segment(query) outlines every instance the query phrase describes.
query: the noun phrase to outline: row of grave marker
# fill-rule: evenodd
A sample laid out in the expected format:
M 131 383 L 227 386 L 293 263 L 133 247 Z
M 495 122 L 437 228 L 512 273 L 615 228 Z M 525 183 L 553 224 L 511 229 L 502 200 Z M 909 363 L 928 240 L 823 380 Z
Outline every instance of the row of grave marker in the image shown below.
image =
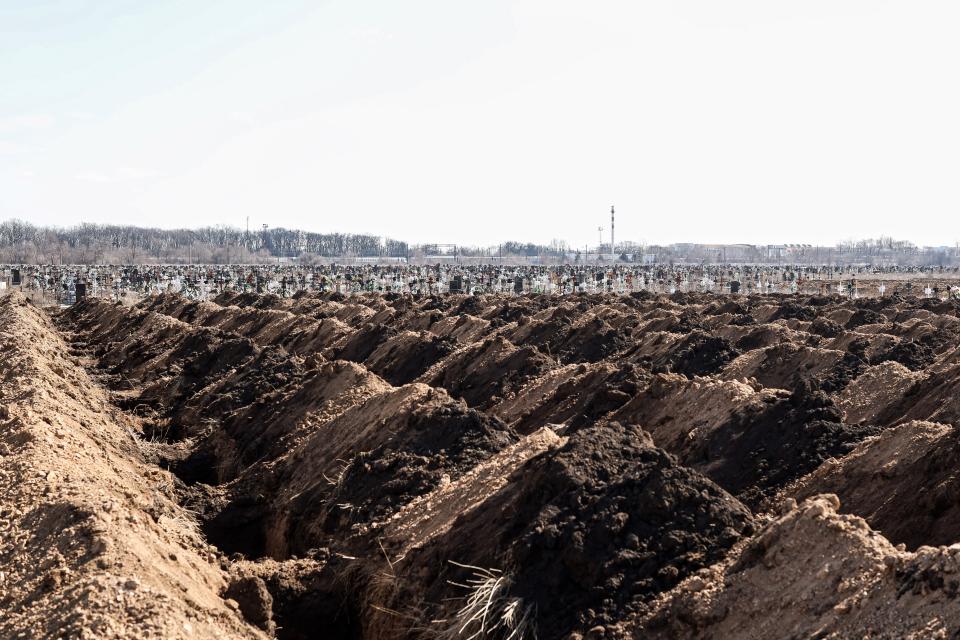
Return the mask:
M 337 292 L 344 294 L 367 292 L 430 294 L 449 293 L 551 293 L 560 294 L 605 292 L 628 293 L 643 291 L 666 293 L 701 291 L 740 293 L 835 293 L 858 298 L 862 290 L 856 276 L 913 275 L 920 279 L 957 279 L 957 272 L 928 270 L 898 270 L 882 271 L 850 267 L 781 267 L 738 265 L 687 267 L 664 265 L 636 267 L 605 267 L 595 266 L 555 267 L 523 266 L 519 267 L 442 265 L 430 266 L 313 266 L 169 266 L 163 267 L 22 265 L 5 267 L 0 283 L 43 293 L 66 305 L 89 295 L 119 299 L 129 295 L 143 296 L 172 291 L 197 299 L 207 299 L 225 291 L 267 293 L 290 296 L 302 291 Z M 922 293 L 928 297 L 956 294 L 956 287 L 927 284 Z M 887 286 L 882 281 L 871 289 L 884 296 Z M 912 291 L 912 282 L 906 281 L 903 288 Z

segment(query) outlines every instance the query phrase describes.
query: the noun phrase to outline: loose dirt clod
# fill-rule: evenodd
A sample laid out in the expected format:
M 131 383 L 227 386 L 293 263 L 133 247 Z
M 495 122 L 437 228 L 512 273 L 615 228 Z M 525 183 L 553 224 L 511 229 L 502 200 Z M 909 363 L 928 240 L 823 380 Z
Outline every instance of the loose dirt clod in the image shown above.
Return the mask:
M 223 595 L 235 601 L 244 618 L 257 627 L 271 634 L 275 632 L 276 626 L 273 620 L 273 599 L 263 579 L 257 576 L 245 576 L 233 578 Z

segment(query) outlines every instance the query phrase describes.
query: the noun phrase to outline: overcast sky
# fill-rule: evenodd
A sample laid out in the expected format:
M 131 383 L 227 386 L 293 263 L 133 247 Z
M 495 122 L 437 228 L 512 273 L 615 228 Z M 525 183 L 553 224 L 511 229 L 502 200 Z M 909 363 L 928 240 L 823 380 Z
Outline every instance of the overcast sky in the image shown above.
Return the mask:
M 960 237 L 960 4 L 954 0 L 665 0 L 660 1 L 464 0 L 0 0 L 0 219 L 19 217 L 38 224 L 72 225 L 81 221 L 173 226 L 268 224 L 320 231 L 370 232 L 414 241 L 489 244 L 508 239 L 547 242 L 556 237 L 577 245 L 596 244 L 599 225 L 609 234 L 609 206 L 617 204 L 617 239 L 653 242 L 833 242 L 885 234 L 925 244 L 954 244 Z

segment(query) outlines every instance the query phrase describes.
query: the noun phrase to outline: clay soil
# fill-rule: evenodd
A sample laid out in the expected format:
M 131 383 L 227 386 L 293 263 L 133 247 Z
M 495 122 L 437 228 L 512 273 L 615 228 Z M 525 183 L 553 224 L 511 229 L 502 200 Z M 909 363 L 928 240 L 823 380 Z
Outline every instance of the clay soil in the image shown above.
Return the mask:
M 794 296 L 458 296 L 224 295 L 209 303 L 166 294 L 129 306 L 89 299 L 67 309 L 40 309 L 16 292 L 0 298 L 0 528 L 0 638 L 433 638 L 951 638 L 960 636 L 960 341 L 960 308 L 954 303 L 895 296 L 868 300 Z

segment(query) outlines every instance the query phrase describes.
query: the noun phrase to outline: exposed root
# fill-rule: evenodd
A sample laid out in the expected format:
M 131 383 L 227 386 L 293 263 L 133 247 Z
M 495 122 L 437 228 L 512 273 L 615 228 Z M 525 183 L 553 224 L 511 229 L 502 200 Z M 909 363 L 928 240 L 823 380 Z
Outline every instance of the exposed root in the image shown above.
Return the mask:
M 535 607 L 524 603 L 523 599 L 512 596 L 508 593 L 513 580 L 498 569 L 487 569 L 450 561 L 450 563 L 473 572 L 464 584 L 448 581 L 452 585 L 466 589 L 470 592 L 465 598 L 465 604 L 452 619 L 437 622 L 448 626 L 437 633 L 438 638 L 448 639 L 463 638 L 470 640 L 496 639 L 501 640 L 520 640 L 536 638 Z

